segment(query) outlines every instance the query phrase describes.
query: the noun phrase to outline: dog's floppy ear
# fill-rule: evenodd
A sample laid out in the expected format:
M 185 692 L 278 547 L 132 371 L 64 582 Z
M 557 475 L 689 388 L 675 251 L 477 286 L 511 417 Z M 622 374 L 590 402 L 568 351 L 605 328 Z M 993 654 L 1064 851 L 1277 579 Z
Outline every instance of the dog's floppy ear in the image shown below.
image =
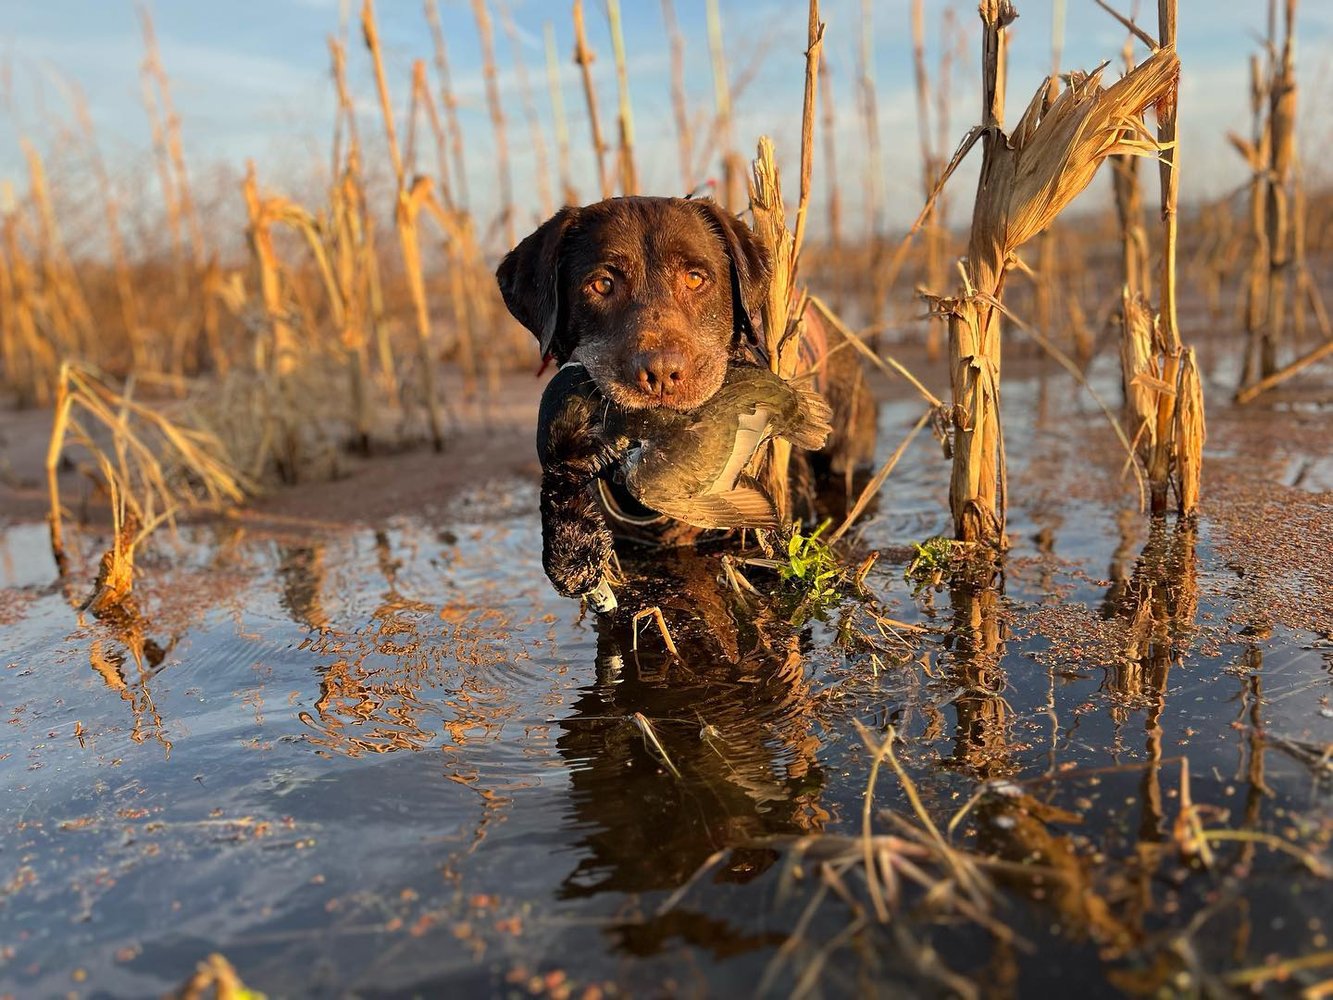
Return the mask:
M 563 208 L 522 241 L 506 255 L 495 273 L 505 303 L 512 315 L 538 339 L 543 356 L 554 353 L 560 362 L 564 362 L 569 351 L 557 341 L 564 318 L 562 314 L 560 266 L 560 248 L 567 231 L 580 212 L 580 208 L 567 206 Z
M 745 223 L 717 203 L 710 200 L 695 200 L 691 202 L 723 241 L 730 261 L 730 275 L 733 303 L 733 321 L 736 331 L 757 342 L 756 329 L 761 307 L 768 291 L 772 270 L 768 254 Z

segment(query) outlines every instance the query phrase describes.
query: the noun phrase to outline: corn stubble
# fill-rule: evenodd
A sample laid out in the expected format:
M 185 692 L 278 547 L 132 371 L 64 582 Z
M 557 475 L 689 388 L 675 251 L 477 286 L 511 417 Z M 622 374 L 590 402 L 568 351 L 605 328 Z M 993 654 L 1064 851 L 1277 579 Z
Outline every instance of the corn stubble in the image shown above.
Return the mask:
M 1180 67 L 1173 46 L 1163 45 L 1116 83 L 1103 87 L 1102 72 L 1067 74 L 1058 92 L 1045 80 L 1012 130 L 1004 132 L 1006 33 L 1017 12 L 1007 0 L 987 0 L 981 4 L 982 38 L 983 124 L 971 132 L 950 169 L 978 139 L 983 145 L 983 159 L 965 259 L 960 266 L 963 287 L 955 297 L 933 297 L 934 310 L 947 318 L 955 432 L 950 497 L 956 538 L 1000 548 L 1003 544 L 1006 506 L 1003 438 L 1000 423 L 1000 323 L 1005 279 L 1021 246 L 1050 226 L 1061 210 L 1086 187 L 1104 160 L 1113 155 L 1158 156 L 1174 141 L 1155 138 L 1144 127 L 1142 116 L 1149 106 L 1164 107 L 1173 100 Z
M 1269 0 L 1266 57 L 1251 57 L 1252 133 L 1248 139 L 1233 132 L 1228 137 L 1252 171 L 1248 191 L 1251 259 L 1245 285 L 1245 318 L 1248 340 L 1237 402 L 1245 403 L 1333 353 L 1333 330 L 1319 288 L 1309 270 L 1306 257 L 1305 193 L 1300 174 L 1296 143 L 1298 86 L 1293 53 L 1298 0 L 1283 0 L 1281 42 L 1277 38 L 1278 0 Z M 1305 334 L 1308 313 L 1314 314 L 1323 342 L 1280 367 L 1279 358 L 1291 334 L 1298 342 Z
M 817 89 L 824 25 L 819 19 L 818 0 L 809 0 L 808 29 L 803 107 L 799 197 L 795 233 L 788 229 L 780 179 L 771 140 L 765 136 L 760 139 L 749 188 L 755 235 L 767 251 L 772 267 L 772 278 L 761 311 L 766 350 L 772 370 L 785 379 L 792 379 L 797 373 L 807 296 L 796 287 L 800 250 L 803 243 L 811 193 Z M 759 458 L 764 483 L 775 504 L 781 523 L 791 519 L 790 485 L 791 444 L 779 438 L 771 442 Z

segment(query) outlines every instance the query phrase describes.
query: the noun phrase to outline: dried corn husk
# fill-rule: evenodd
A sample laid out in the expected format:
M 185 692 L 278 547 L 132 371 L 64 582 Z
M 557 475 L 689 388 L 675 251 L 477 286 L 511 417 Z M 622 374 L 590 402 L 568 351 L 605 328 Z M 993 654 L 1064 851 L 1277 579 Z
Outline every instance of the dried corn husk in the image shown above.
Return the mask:
M 1165 147 L 1145 129 L 1142 117 L 1147 107 L 1173 99 L 1180 63 L 1173 49 L 1161 48 L 1110 87 L 1101 86 L 1102 67 L 1090 74 L 1068 73 L 1057 96 L 1051 101 L 1048 78 L 1038 89 L 1010 134 L 1001 133 L 1003 28 L 1013 13 L 1007 4 L 983 5 L 989 129 L 974 210 L 962 295 L 934 301 L 936 311 L 949 316 L 955 445 L 950 497 L 957 538 L 1002 546 L 1005 518 L 1004 455 L 999 418 L 1000 349 L 999 312 L 991 303 L 1000 300 L 1007 268 L 1020 246 L 1049 226 L 1062 209 L 1086 187 L 1104 159 L 1113 155 L 1158 155 Z

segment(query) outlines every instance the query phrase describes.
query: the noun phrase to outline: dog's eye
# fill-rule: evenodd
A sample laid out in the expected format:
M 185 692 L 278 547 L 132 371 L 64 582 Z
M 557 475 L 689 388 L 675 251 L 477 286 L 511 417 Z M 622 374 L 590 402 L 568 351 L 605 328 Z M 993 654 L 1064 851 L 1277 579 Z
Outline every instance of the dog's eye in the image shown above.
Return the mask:
M 605 297 L 610 295 L 613 289 L 613 280 L 609 277 L 604 275 L 593 279 L 587 286 L 591 290 L 598 295 Z
M 693 269 L 686 272 L 684 281 L 687 288 L 691 290 L 697 290 L 702 287 L 706 280 L 706 276 L 701 270 Z

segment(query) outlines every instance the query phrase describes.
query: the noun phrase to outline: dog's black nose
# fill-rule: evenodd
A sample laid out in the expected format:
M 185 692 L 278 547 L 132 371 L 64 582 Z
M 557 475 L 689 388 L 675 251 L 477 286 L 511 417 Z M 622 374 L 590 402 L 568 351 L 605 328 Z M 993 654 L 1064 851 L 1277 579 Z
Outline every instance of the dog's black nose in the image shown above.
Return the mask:
M 668 396 L 674 394 L 688 379 L 690 372 L 688 360 L 681 351 L 667 349 L 644 352 L 637 355 L 634 362 L 634 377 L 641 389 L 652 395 Z

